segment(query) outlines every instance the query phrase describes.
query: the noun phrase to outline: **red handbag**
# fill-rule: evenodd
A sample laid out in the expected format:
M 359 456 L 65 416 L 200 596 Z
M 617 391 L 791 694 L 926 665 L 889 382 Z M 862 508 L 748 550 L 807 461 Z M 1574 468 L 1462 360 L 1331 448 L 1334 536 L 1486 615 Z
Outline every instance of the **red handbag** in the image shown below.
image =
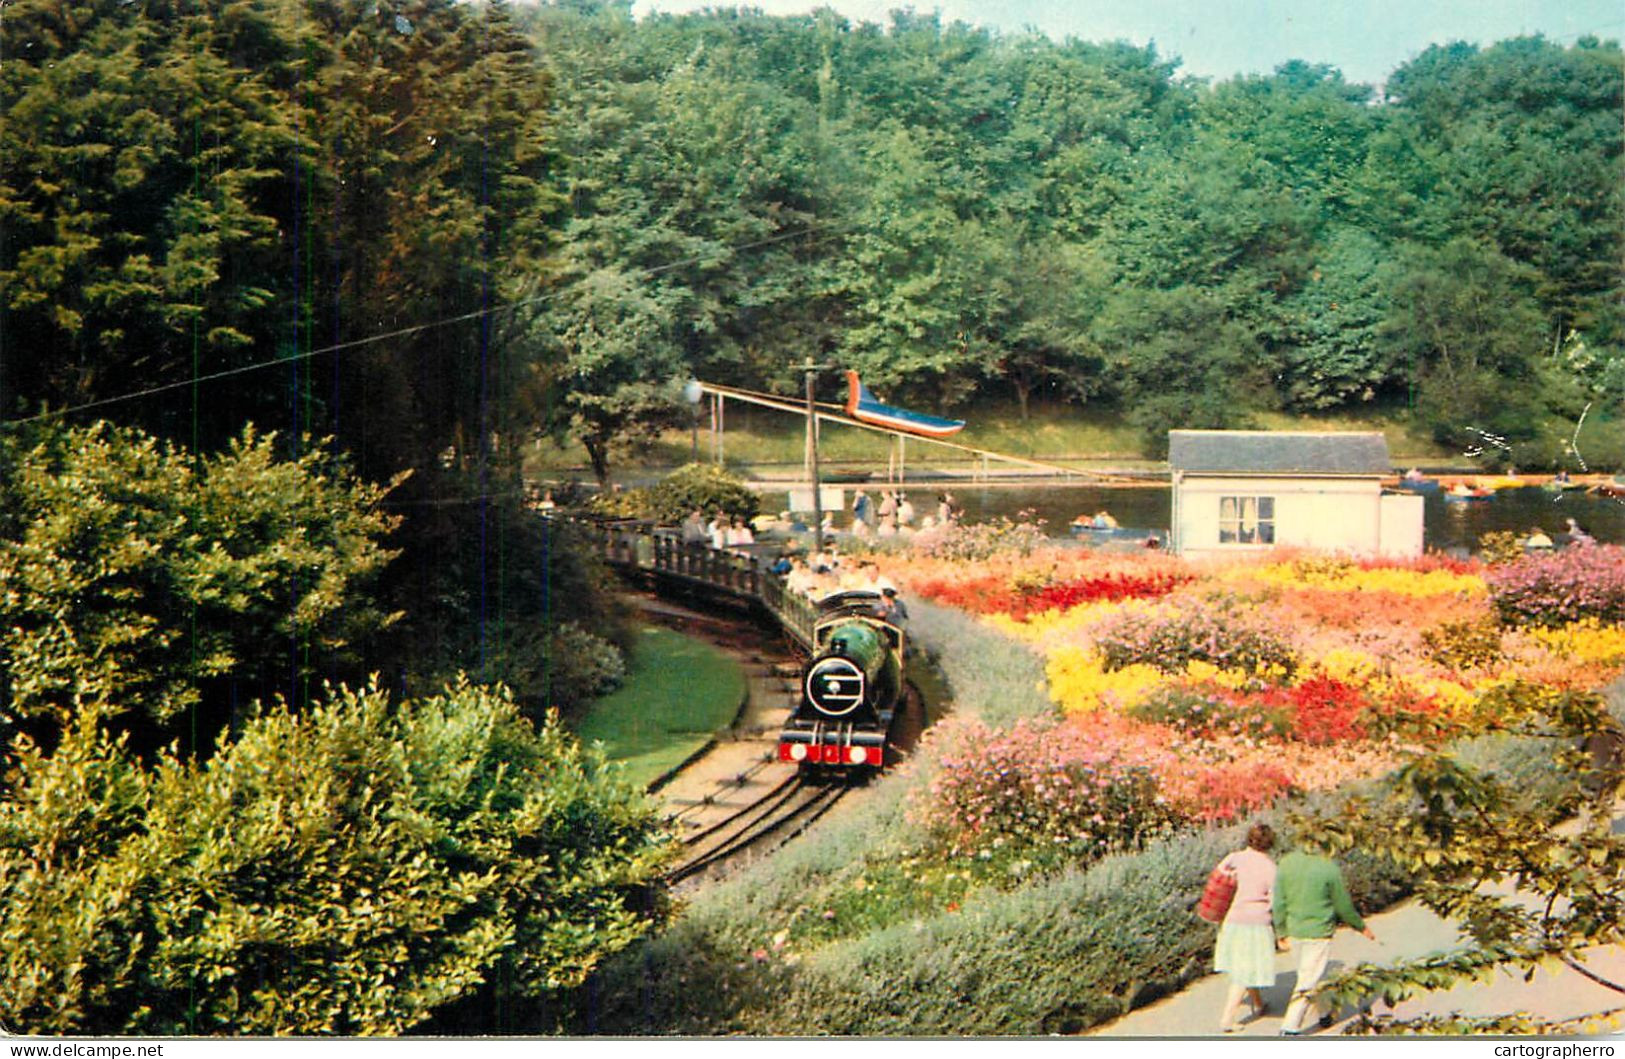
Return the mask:
M 1208 877 L 1204 890 L 1195 908 L 1198 917 L 1208 922 L 1219 923 L 1223 921 L 1233 901 L 1238 885 L 1238 880 L 1235 872 L 1222 865 L 1213 870 Z

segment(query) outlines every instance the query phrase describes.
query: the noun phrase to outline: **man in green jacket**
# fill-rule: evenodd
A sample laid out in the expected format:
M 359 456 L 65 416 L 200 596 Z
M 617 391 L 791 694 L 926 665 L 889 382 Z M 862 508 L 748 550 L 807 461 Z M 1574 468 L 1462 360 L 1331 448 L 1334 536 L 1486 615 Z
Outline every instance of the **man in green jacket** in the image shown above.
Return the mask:
M 1273 917 L 1276 936 L 1285 939 L 1298 955 L 1297 978 L 1280 1033 L 1293 1037 L 1302 1033 L 1313 1006 L 1309 997 L 1325 973 L 1334 932 L 1340 921 L 1375 941 L 1375 936 L 1353 905 L 1338 866 L 1327 857 L 1301 849 L 1284 856 L 1278 864 L 1273 896 Z M 1322 1027 L 1330 1025 L 1330 1014 L 1319 1019 Z

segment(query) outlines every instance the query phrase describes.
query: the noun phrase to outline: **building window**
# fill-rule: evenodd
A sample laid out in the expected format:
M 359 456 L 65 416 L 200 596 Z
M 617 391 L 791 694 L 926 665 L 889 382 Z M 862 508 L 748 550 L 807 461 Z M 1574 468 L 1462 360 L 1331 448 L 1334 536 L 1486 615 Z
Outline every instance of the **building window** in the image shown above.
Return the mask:
M 1274 497 L 1228 496 L 1220 498 L 1219 543 L 1250 544 L 1274 544 L 1275 538 Z

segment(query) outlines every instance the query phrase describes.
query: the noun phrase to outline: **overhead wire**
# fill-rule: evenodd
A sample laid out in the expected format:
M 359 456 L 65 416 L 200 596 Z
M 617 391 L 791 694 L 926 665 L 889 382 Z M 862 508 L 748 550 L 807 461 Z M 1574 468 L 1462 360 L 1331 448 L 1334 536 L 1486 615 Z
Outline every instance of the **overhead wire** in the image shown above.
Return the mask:
M 136 400 L 273 367 L 294 364 L 324 355 L 341 353 L 355 348 L 409 336 L 427 330 L 519 310 L 563 297 L 572 288 L 566 287 L 536 296 L 328 345 L 320 348 L 179 380 L 13 419 L 0 419 L 1 430 Z M 662 264 L 635 270 L 629 274 L 638 278 L 648 278 L 711 258 L 722 252 L 735 253 L 815 234 L 822 240 L 851 224 L 830 221 L 814 223 L 795 230 L 744 243 L 720 247 Z

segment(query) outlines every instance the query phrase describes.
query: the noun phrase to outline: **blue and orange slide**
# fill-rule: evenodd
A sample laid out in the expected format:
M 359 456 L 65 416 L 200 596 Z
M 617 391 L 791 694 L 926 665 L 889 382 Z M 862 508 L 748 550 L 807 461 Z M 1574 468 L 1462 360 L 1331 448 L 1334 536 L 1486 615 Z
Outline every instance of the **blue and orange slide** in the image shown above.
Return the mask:
M 856 371 L 846 370 L 848 393 L 845 408 L 846 415 L 860 422 L 879 427 L 934 438 L 944 438 L 959 432 L 965 425 L 965 420 L 953 420 L 907 410 L 881 403 L 861 382 Z

